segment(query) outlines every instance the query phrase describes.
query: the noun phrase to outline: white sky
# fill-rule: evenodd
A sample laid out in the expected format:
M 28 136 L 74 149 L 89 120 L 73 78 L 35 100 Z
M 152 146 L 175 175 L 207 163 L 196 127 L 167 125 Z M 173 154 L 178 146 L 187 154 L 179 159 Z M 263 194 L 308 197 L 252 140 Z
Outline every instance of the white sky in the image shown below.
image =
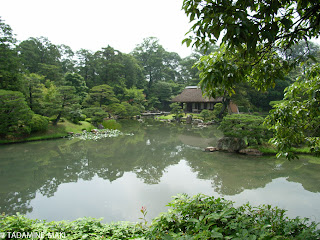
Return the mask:
M 160 44 L 168 51 L 173 52 L 177 52 L 181 57 L 185 57 L 191 54 L 191 49 L 181 44 L 185 34 L 191 26 L 187 17 L 181 9 L 183 0 L 0 0 L 0 15 L 5 22 L 10 25 L 17 39 L 21 41 L 33 37 L 38 37 L 42 36 L 46 37 L 54 44 L 64 44 L 70 46 L 74 52 L 82 48 L 94 51 L 100 50 L 103 47 L 110 46 L 124 53 L 130 53 L 136 45 L 142 43 L 143 39 L 150 36 L 156 37 L 160 40 Z M 320 43 L 320 38 L 315 42 Z
M 70 46 L 74 52 L 82 48 L 94 51 L 100 50 L 103 47 L 110 46 L 125 53 L 131 52 L 137 44 L 141 44 L 144 38 L 153 36 L 159 38 L 161 44 L 167 51 L 176 52 L 182 57 L 190 55 L 191 49 L 181 44 L 185 34 L 189 29 L 191 25 L 186 15 L 181 9 L 183 0 L 0 0 L 0 15 L 6 24 L 10 25 L 17 39 L 21 41 L 33 37 L 38 37 L 42 36 L 46 37 L 54 44 L 64 44 Z

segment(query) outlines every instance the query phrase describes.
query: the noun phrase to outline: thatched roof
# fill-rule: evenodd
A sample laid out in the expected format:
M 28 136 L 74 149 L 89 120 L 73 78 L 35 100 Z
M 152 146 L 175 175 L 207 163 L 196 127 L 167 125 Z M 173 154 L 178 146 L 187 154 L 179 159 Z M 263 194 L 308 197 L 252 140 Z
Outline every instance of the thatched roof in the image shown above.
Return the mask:
M 181 94 L 178 95 L 172 99 L 172 102 L 181 102 L 185 103 L 190 102 L 214 102 L 214 103 L 218 102 L 222 102 L 222 97 L 216 98 L 217 99 L 205 97 L 202 94 L 202 90 L 196 87 L 186 87 Z

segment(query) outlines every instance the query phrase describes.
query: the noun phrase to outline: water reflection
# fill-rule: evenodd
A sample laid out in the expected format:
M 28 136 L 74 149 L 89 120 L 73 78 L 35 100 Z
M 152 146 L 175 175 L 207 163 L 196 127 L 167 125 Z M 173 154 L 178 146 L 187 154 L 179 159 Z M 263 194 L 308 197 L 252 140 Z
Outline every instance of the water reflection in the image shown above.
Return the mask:
M 161 211 L 165 211 L 165 204 L 170 200 L 170 196 L 185 192 L 189 194 L 203 193 L 218 196 L 225 196 L 239 203 L 248 201 L 259 204 L 264 203 L 263 190 L 269 189 L 268 196 L 274 196 L 281 207 L 298 209 L 299 201 L 286 201 L 288 195 L 277 191 L 277 186 L 287 187 L 283 182 L 290 185 L 290 189 L 297 189 L 294 197 L 309 194 L 304 200 L 311 202 L 320 199 L 320 164 L 314 164 L 302 159 L 293 161 L 278 160 L 268 157 L 257 158 L 218 152 L 212 153 L 203 152 L 202 148 L 214 144 L 221 135 L 214 126 L 204 129 L 180 125 L 175 126 L 152 122 L 142 124 L 137 122 L 122 122 L 122 131 L 135 134 L 131 136 L 123 136 L 95 141 L 72 140 L 62 139 L 58 140 L 0 146 L 0 212 L 11 214 L 18 212 L 34 217 L 51 220 L 72 219 L 85 216 L 103 217 L 108 221 L 130 220 L 137 221 L 140 208 L 143 204 L 149 206 L 149 218 L 156 216 Z M 320 206 L 310 205 L 307 211 L 298 211 L 297 216 L 305 212 L 316 212 L 316 218 L 320 219 Z

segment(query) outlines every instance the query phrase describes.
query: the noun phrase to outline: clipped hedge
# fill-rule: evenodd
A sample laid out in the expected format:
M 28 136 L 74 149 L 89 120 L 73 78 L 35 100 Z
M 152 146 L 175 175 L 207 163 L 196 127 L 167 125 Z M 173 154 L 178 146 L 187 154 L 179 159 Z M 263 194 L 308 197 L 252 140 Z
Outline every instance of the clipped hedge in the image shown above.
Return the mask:
M 31 130 L 31 132 L 37 132 L 46 131 L 48 129 L 49 119 L 48 117 L 43 116 L 36 114 L 34 114 L 28 124 L 30 126 Z
M 272 137 L 272 133 L 264 124 L 264 118 L 258 116 L 247 114 L 232 114 L 224 117 L 219 127 L 219 129 L 223 131 L 224 136 L 229 137 L 242 138 L 246 138 L 249 145 L 259 145 L 267 141 Z

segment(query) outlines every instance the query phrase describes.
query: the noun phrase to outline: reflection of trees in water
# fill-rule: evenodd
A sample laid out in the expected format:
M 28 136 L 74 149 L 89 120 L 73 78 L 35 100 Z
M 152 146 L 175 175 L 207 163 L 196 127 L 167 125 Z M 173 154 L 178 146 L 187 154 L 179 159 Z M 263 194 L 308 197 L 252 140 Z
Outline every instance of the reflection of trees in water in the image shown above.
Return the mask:
M 290 169 L 290 173 L 287 180 L 289 181 L 301 183 L 304 188 L 305 189 L 311 192 L 320 192 L 320 164 L 310 164 L 307 160 L 292 160 L 291 162 L 285 161 L 282 166 L 285 168 Z M 301 159 L 305 157 L 301 156 Z
M 35 192 L 31 190 L 31 192 L 28 188 L 28 190 L 17 192 L 0 193 L 0 213 L 4 213 L 12 215 L 12 214 L 16 214 L 16 212 L 21 212 L 19 213 L 25 214 L 32 211 L 33 210 L 30 206 L 30 201 L 35 198 Z
M 15 145 L 9 146 L 2 146 L 0 160 L 0 211 L 13 214 L 17 211 L 25 214 L 33 209 L 28 206 L 38 190 L 43 196 L 52 197 L 61 183 L 75 182 L 81 179 L 86 180 L 90 180 L 96 175 L 101 178 L 112 181 L 122 177 L 125 172 L 134 172 L 146 183 L 151 184 L 158 183 L 166 167 L 173 163 L 178 163 L 179 157 L 173 157 L 169 155 L 176 149 L 175 136 L 171 134 L 170 129 L 160 129 L 161 126 L 148 127 L 145 125 L 135 125 L 135 129 L 129 129 L 135 134 L 132 136 L 123 136 L 104 139 L 97 142 L 93 141 L 81 141 L 77 139 L 71 140 L 59 140 Z M 146 144 L 147 139 L 150 141 L 150 145 Z
M 222 195 L 234 195 L 239 193 L 246 189 L 250 189 L 263 188 L 275 178 L 284 177 L 288 177 L 288 180 L 301 183 L 306 190 L 314 192 L 320 192 L 320 175 L 315 173 L 320 171 L 320 164 L 312 164 L 303 159 L 291 161 L 284 160 L 279 161 L 271 157 L 247 157 L 249 156 L 217 152 L 213 153 L 203 153 L 199 156 L 199 152 L 193 149 L 189 149 L 184 155 L 194 172 L 197 172 L 198 177 L 201 179 L 212 180 L 212 186 L 216 192 Z
M 312 168 L 306 161 L 300 166 L 299 161 L 291 162 L 284 161 L 281 165 L 276 160 L 265 158 L 250 158 L 243 156 L 224 153 L 205 153 L 198 149 L 186 146 L 201 140 L 203 136 L 215 140 L 217 134 L 215 128 L 195 129 L 189 126 L 172 126 L 161 123 L 153 123 L 140 124 L 136 122 L 132 125 L 123 124 L 122 131 L 135 134 L 131 136 L 122 136 L 94 141 L 82 141 L 78 139 L 70 140 L 60 140 L 5 146 L 1 146 L 0 167 L 0 212 L 5 212 L 9 214 L 13 214 L 18 211 L 24 214 L 31 211 L 30 202 L 38 191 L 43 195 L 49 197 L 54 195 L 61 183 L 76 182 L 80 179 L 89 180 L 96 176 L 112 182 L 122 177 L 125 172 L 133 172 L 147 184 L 158 184 L 168 166 L 176 164 L 182 159 L 186 159 L 192 169 L 200 179 L 212 180 L 212 187 L 219 193 L 225 195 L 237 194 L 245 189 L 252 189 L 264 186 L 275 178 L 282 176 L 289 176 L 289 180 L 300 182 L 310 191 L 320 192 L 319 177 L 313 173 L 319 165 Z M 184 142 L 181 136 L 187 136 L 191 142 Z

